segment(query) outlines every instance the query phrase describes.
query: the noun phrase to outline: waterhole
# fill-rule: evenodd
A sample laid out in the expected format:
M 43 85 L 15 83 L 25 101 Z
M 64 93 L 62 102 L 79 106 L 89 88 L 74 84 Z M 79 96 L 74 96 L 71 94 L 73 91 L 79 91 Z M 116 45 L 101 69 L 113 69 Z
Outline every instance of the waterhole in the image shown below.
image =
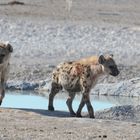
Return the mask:
M 18 108 L 33 109 L 42 109 L 47 110 L 48 108 L 48 99 L 49 93 L 40 93 L 25 91 L 9 91 L 7 92 L 2 104 L 2 107 Z M 123 97 L 105 96 L 100 96 L 90 95 L 90 99 L 95 112 L 96 111 L 102 110 L 104 109 L 119 105 L 130 105 L 134 104 L 136 105 L 140 104 L 140 102 L 137 98 Z M 54 103 L 55 110 L 65 111 L 69 111 L 68 110 L 66 103 L 66 102 L 68 95 L 64 93 L 59 93 L 55 96 Z M 81 99 L 81 95 L 76 95 L 76 96 L 73 102 L 73 109 L 76 111 L 79 105 Z M 86 105 L 82 111 L 87 111 Z

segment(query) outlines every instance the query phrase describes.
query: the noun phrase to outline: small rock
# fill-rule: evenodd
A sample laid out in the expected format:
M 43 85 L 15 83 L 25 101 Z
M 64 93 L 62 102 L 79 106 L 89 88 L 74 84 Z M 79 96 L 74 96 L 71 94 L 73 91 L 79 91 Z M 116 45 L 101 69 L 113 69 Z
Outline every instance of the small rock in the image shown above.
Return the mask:
M 14 0 L 10 2 L 7 3 L 10 5 L 25 5 L 25 3 Z

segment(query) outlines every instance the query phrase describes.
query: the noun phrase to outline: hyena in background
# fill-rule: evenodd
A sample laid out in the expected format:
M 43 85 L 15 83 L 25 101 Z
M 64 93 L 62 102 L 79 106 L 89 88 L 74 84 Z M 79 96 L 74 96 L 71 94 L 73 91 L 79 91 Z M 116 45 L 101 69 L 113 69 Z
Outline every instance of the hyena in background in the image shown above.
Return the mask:
M 11 54 L 13 51 L 13 47 L 8 43 L 6 43 L 0 42 L 0 106 L 5 95 L 5 85 L 8 77 L 9 67 L 9 63 Z
M 94 111 L 90 101 L 90 97 L 89 96 L 91 88 L 93 88 L 96 84 L 99 77 L 106 74 L 108 75 L 117 76 L 119 73 L 119 71 L 115 62 L 113 58 L 113 55 L 108 55 L 104 56 L 102 55 L 98 57 L 91 57 L 82 59 L 78 61 L 68 62 L 66 62 L 57 66 L 57 68 L 53 71 L 52 80 L 52 85 L 51 92 L 49 96 L 49 101 L 48 110 L 54 111 L 53 103 L 54 97 L 58 92 L 64 88 L 69 94 L 69 96 L 66 102 L 67 105 L 70 112 L 71 116 L 81 117 L 81 111 L 85 104 L 87 105 L 87 107 L 90 118 L 94 118 Z M 82 94 L 82 98 L 78 109 L 76 113 L 74 111 L 72 107 L 72 103 L 76 93 L 78 92 L 81 92 Z

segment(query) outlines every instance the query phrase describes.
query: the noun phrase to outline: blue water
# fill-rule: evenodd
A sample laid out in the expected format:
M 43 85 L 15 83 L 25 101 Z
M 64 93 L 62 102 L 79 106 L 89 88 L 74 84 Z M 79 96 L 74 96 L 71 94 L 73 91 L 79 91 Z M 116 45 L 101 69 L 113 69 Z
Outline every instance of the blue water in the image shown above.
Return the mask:
M 2 104 L 2 107 L 22 108 L 37 109 L 44 109 L 46 110 L 48 106 L 48 94 L 47 92 L 45 96 L 39 95 L 37 95 L 33 93 L 23 92 L 25 93 L 20 92 L 16 93 L 17 92 L 8 92 L 5 97 Z M 67 94 L 63 93 L 59 93 L 61 94 L 56 95 L 54 100 L 54 104 L 55 110 L 68 111 L 68 109 L 66 103 L 67 98 Z M 100 100 L 100 98 L 96 98 L 93 96 L 91 96 L 91 102 L 93 106 L 95 111 L 102 110 L 116 105 L 117 104 L 113 103 L 106 101 Z M 73 103 L 73 109 L 76 111 L 79 105 L 81 98 L 81 96 L 79 95 L 77 95 L 74 100 Z M 86 105 L 82 111 L 87 111 Z
M 47 92 L 42 94 L 34 93 L 36 92 L 22 91 L 8 91 L 7 90 L 6 95 L 2 103 L 2 107 L 18 108 L 33 109 L 42 109 L 47 110 L 48 108 L 48 99 L 49 93 Z M 90 95 L 90 99 L 94 109 L 94 111 L 102 110 L 113 106 L 120 105 L 138 105 L 140 104 L 140 100 L 138 98 L 124 97 L 106 96 L 96 96 Z M 67 104 L 66 106 L 66 101 L 68 96 L 67 94 L 63 92 L 64 93 L 59 93 L 55 96 L 54 100 L 54 104 L 55 110 L 64 111 L 68 111 Z M 81 98 L 81 96 L 77 94 L 73 102 L 73 109 L 76 111 L 79 105 Z M 85 106 L 82 111 L 86 112 L 87 110 L 86 106 Z

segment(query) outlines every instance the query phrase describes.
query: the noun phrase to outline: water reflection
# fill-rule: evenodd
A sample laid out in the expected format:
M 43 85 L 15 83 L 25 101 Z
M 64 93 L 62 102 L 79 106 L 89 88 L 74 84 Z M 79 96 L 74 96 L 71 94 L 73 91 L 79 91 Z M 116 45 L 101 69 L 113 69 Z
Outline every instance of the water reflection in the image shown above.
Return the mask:
M 44 109 L 46 110 L 48 105 L 48 97 L 49 93 L 46 92 L 45 94 L 40 94 L 33 92 L 23 91 L 25 92 L 17 91 L 8 91 L 4 99 L 2 106 L 3 107 L 21 108 Z M 136 105 L 140 104 L 140 100 L 137 98 L 124 97 L 108 96 L 95 96 L 91 95 L 91 101 L 95 111 L 102 110 L 106 108 L 107 108 L 118 105 Z M 55 98 L 54 103 L 55 110 L 69 111 L 68 110 L 66 104 L 67 94 L 63 93 L 58 93 Z M 82 96 L 78 95 L 74 98 L 73 105 L 74 110 L 77 110 L 79 104 Z M 87 111 L 86 106 L 83 109 L 83 111 Z

